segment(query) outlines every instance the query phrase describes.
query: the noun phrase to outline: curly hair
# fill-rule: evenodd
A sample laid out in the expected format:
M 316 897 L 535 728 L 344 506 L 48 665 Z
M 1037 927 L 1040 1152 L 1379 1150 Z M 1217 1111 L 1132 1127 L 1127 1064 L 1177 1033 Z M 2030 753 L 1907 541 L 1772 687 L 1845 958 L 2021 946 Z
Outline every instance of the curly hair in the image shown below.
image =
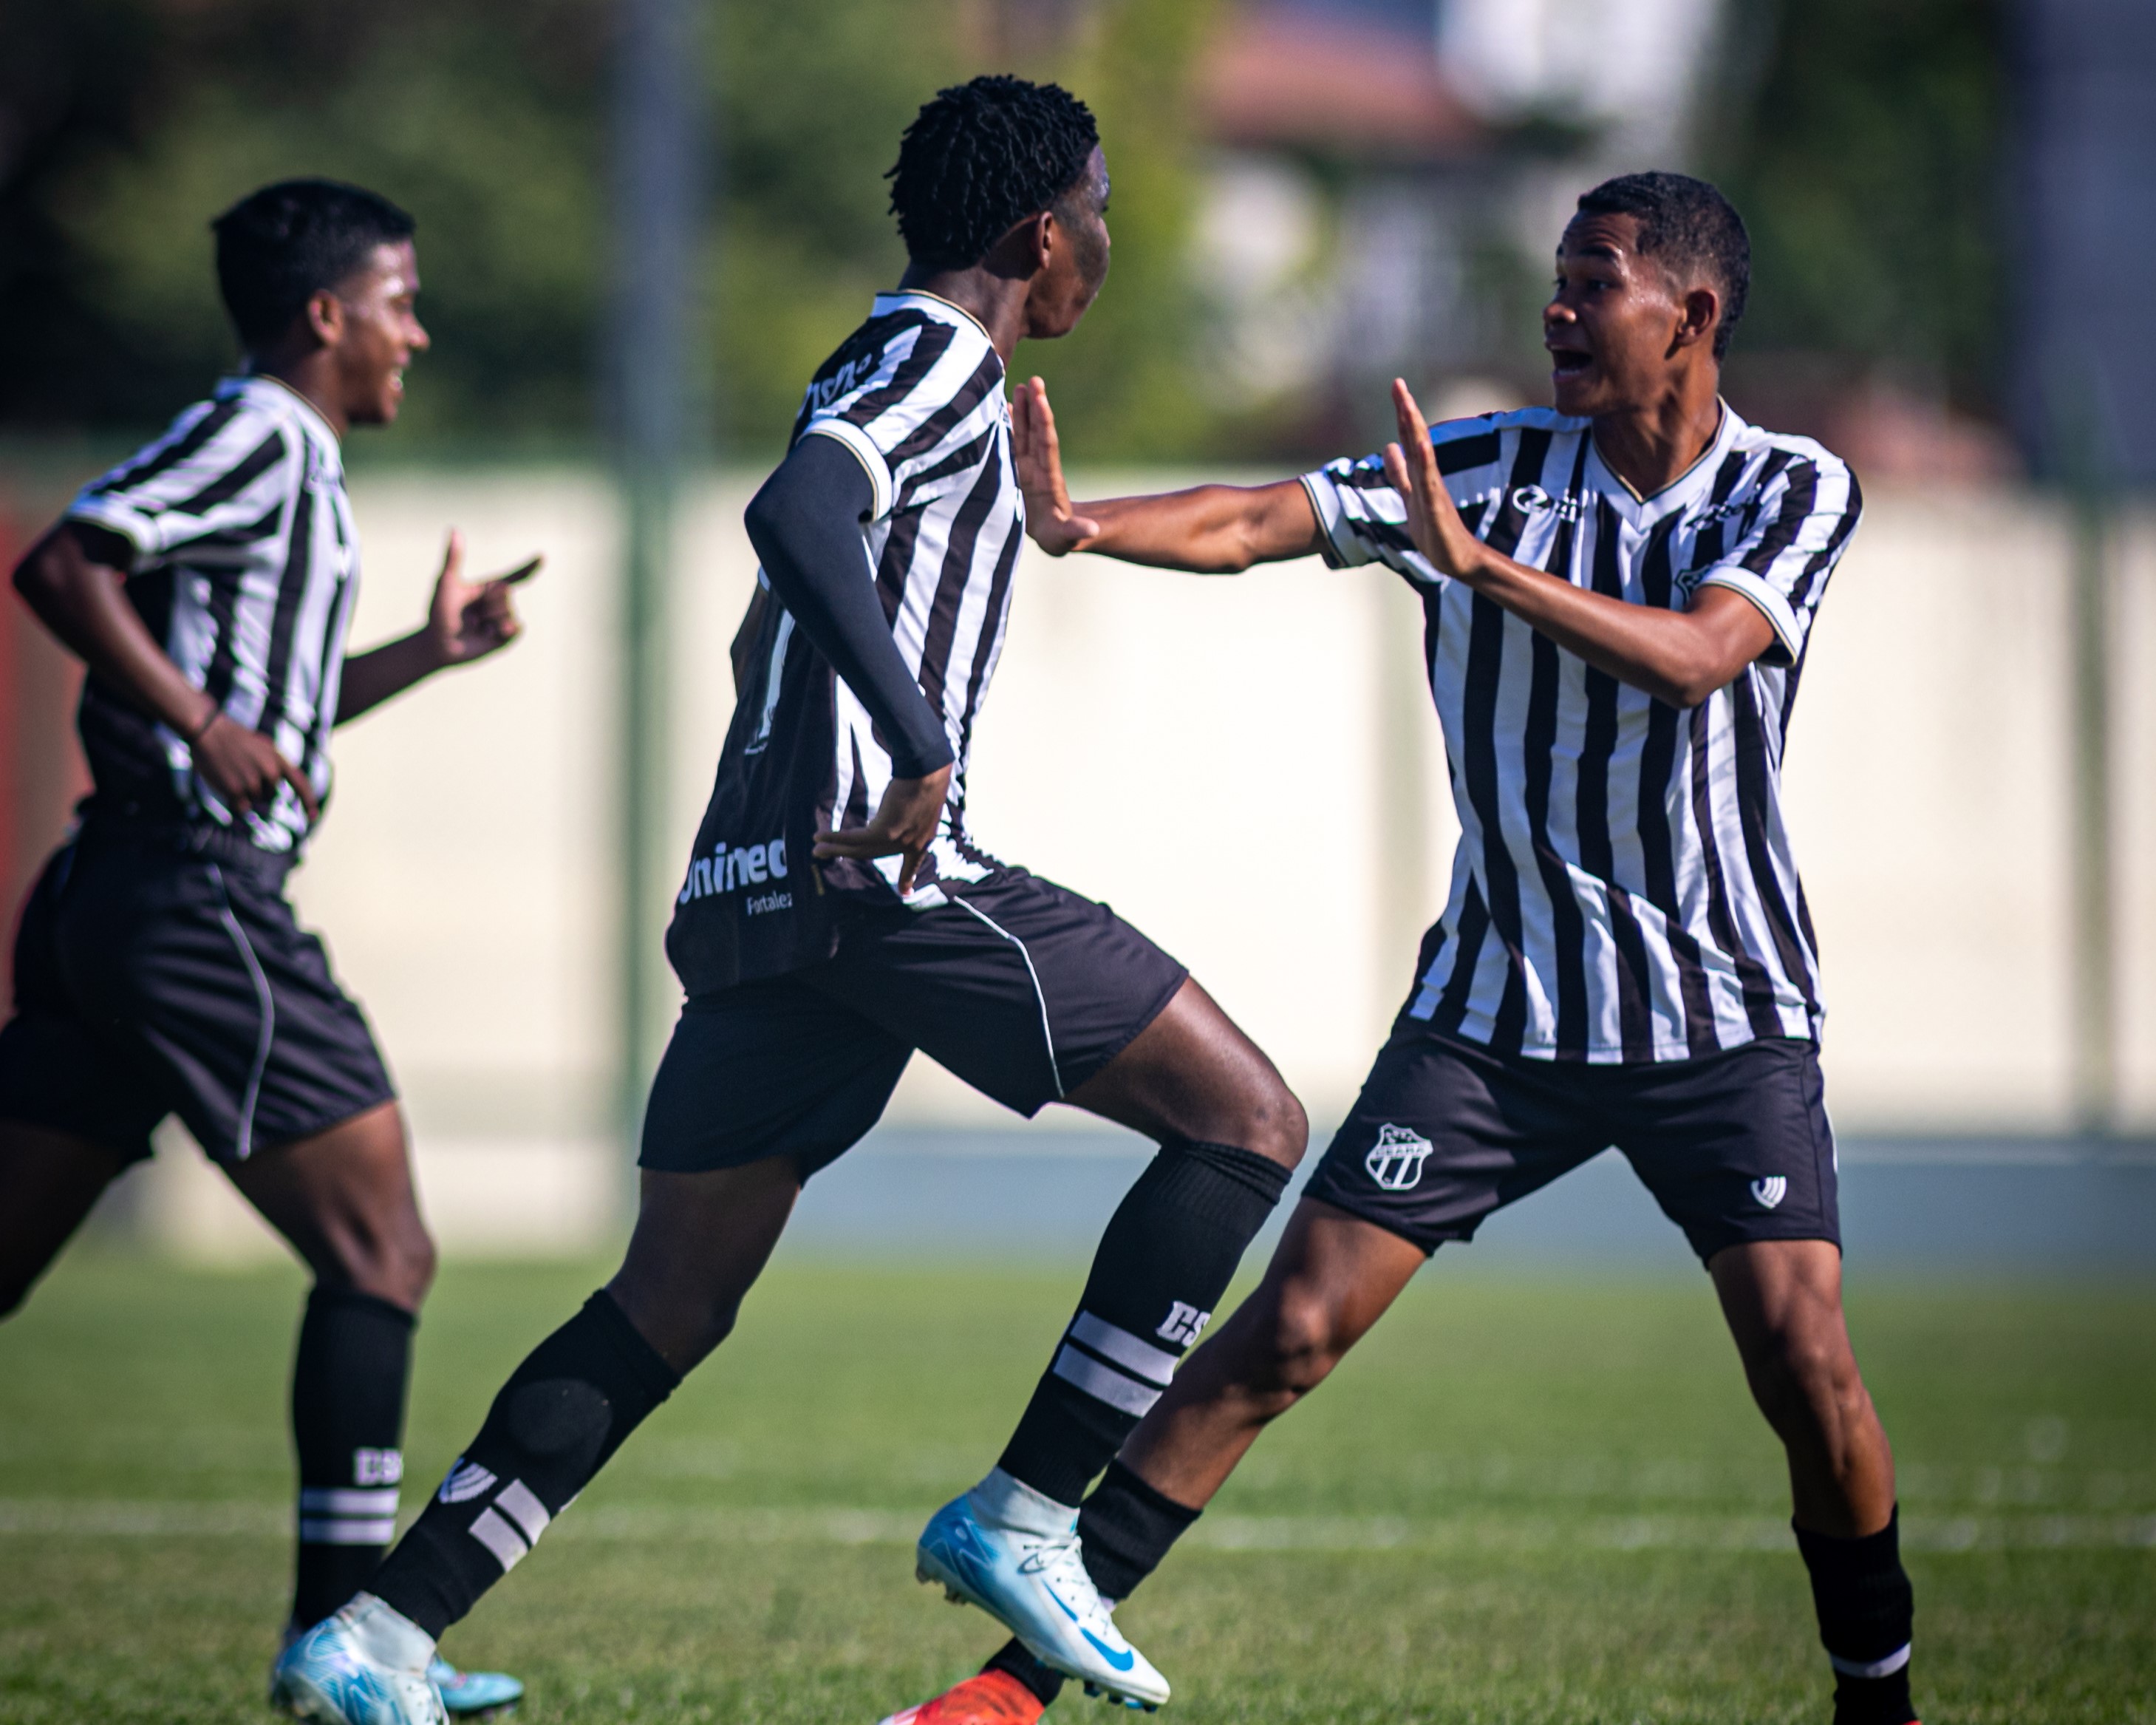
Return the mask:
M 892 182 L 890 206 L 911 260 L 933 267 L 960 270 L 977 263 L 1015 223 L 1049 208 L 1076 183 L 1100 138 L 1096 124 L 1087 106 L 1056 84 L 1040 85 L 1009 75 L 984 75 L 942 90 L 921 109 L 902 136 L 897 162 L 886 176 Z
M 385 198 L 366 189 L 327 180 L 304 179 L 280 182 L 257 190 L 211 223 L 216 242 L 216 264 L 222 296 L 243 342 L 251 346 L 280 337 L 317 291 L 334 288 L 362 263 L 377 245 L 409 238 L 417 229 L 413 218 Z
M 1639 222 L 1639 251 L 1643 255 L 1660 255 L 1679 271 L 1696 270 L 1708 275 L 1721 291 L 1722 303 L 1712 350 L 1717 362 L 1725 357 L 1733 331 L 1743 315 L 1748 292 L 1750 263 L 1748 237 L 1741 218 L 1718 188 L 1707 182 L 1675 172 L 1651 172 L 1624 175 L 1606 181 L 1579 197 L 1577 208 L 1582 214 L 1630 214 Z

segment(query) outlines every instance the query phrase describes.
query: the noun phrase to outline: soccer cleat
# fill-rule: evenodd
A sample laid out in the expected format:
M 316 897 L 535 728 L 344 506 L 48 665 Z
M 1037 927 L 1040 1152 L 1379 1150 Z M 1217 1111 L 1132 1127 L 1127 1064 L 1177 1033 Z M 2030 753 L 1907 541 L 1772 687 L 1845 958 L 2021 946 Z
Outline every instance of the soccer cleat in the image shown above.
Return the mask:
M 522 1681 L 506 1673 L 459 1671 L 437 1655 L 429 1665 L 428 1675 L 440 1693 L 445 1711 L 453 1720 L 473 1720 L 490 1717 L 511 1710 L 525 1693 Z
M 272 1671 L 271 1704 L 296 1718 L 325 1725 L 447 1725 L 448 1715 L 429 1670 L 435 1650 L 432 1637 L 375 1596 L 362 1592 L 338 1612 L 300 1635 L 286 1648 Z
M 1136 1706 L 1153 1709 L 1169 1699 L 1169 1686 L 1158 1671 L 1120 1635 L 1085 1568 L 1075 1530 L 1076 1511 L 1026 1486 L 998 1468 L 968 1492 L 938 1510 L 924 1531 L 916 1550 L 916 1578 L 925 1583 L 941 1583 L 952 1599 L 979 1607 L 1004 1624 L 1044 1664 Z
M 930 1700 L 887 1717 L 879 1725 L 1035 1725 L 1045 1710 L 1045 1704 L 1018 1679 L 1005 1671 L 992 1670 L 974 1676 Z

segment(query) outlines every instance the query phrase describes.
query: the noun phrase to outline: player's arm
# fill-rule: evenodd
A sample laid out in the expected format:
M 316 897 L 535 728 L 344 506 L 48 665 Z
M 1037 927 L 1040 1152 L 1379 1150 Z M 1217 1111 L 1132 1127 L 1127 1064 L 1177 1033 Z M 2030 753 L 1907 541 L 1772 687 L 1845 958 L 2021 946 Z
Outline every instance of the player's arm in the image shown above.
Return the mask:
M 460 533 L 452 530 L 430 605 L 428 622 L 413 633 L 346 660 L 342 671 L 336 723 L 344 724 L 439 671 L 485 657 L 510 643 L 521 631 L 512 600 L 512 588 L 536 572 L 542 559 L 536 556 L 513 571 L 482 581 L 466 580 L 462 573 L 463 544 Z
M 124 535 L 87 523 L 64 519 L 31 548 L 13 574 L 15 588 L 44 625 L 84 662 L 90 675 L 188 742 L 196 770 L 235 814 L 271 804 L 280 782 L 291 785 L 311 822 L 320 813 L 311 785 L 267 737 L 226 718 L 216 700 L 192 683 L 160 646 L 125 592 L 127 569 L 136 560 L 135 547 Z
M 1256 564 L 1309 555 L 1320 549 L 1321 529 L 1306 492 L 1296 479 L 1252 487 L 1210 484 L 1175 492 L 1072 504 L 1064 482 L 1055 422 L 1043 381 L 1036 377 L 1020 387 L 1013 399 L 1014 456 L 1026 507 L 1029 535 L 1052 556 L 1083 549 L 1135 563 L 1204 574 L 1237 574 Z
M 920 859 L 936 837 L 955 760 L 944 726 L 899 651 L 866 561 L 860 523 L 875 506 L 870 476 L 850 451 L 829 435 L 804 435 L 749 505 L 744 523 L 774 595 L 867 710 L 891 749 L 894 776 L 868 826 L 819 834 L 814 852 L 818 858 L 901 856 L 900 891 L 910 893 Z
M 1385 451 L 1387 475 L 1408 504 L 1408 526 L 1417 547 L 1438 570 L 1466 584 L 1599 669 L 1674 707 L 1697 707 L 1774 645 L 1776 631 L 1764 613 L 1744 596 L 1724 588 L 1705 588 L 1683 612 L 1640 605 L 1586 590 L 1496 553 L 1468 530 L 1450 499 L 1423 415 L 1404 383 L 1395 379 L 1394 394 L 1401 439 Z

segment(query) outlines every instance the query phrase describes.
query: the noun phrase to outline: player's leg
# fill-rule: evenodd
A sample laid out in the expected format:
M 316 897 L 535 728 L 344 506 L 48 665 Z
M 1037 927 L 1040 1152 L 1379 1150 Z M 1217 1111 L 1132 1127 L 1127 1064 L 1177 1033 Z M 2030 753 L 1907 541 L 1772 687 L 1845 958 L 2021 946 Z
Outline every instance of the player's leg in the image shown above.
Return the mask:
M 22 1305 L 30 1290 L 88 1215 L 105 1188 L 132 1164 L 134 1156 L 76 1135 L 18 1120 L 0 1120 L 0 1320 L 10 1316 Z
M 1908 1685 L 1914 1594 L 1899 1557 L 1893 1455 L 1855 1360 L 1842 1309 L 1840 1253 L 1828 1240 L 1775 1240 L 1729 1246 L 1714 1255 L 1708 1267 L 1755 1399 L 1787 1451 L 1797 1541 L 1809 1571 L 1823 1640 L 1837 1676 L 1835 1725 L 1905 1725 L 1916 1718 Z
M 1810 1573 L 1822 1638 L 1837 1674 L 1837 1725 L 1907 1725 L 1913 1719 L 1908 1666 L 1913 1599 L 1898 1552 L 1892 1456 L 1855 1362 L 1841 1309 L 1837 1171 L 1815 1044 L 1767 1038 L 1714 1056 L 1612 1074 L 1619 1144 L 1710 1271 L 1756 1398 L 1787 1450 L 1797 1542 Z
M 403 1698 L 398 1720 L 429 1718 L 421 1673 L 440 1635 L 509 1571 L 695 1364 L 721 1342 L 781 1233 L 805 1177 L 855 1142 L 879 1115 L 911 1051 L 903 1043 L 784 977 L 690 1003 L 676 1027 L 646 1109 L 639 1216 L 621 1269 L 519 1365 L 418 1519 L 357 1599 L 294 1645 L 279 1665 L 278 1682 L 290 1702 L 324 1720 L 372 1725 L 369 1686 L 387 1686 Z

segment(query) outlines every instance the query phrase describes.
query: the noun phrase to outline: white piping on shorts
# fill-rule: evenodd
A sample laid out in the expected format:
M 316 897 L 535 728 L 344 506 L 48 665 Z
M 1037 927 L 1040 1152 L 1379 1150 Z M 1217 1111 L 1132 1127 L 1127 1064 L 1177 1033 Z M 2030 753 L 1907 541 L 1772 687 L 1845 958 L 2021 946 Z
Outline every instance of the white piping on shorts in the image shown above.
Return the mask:
M 1029 972 L 1040 1007 L 1043 1034 L 1057 1099 L 1061 1100 L 1065 1094 L 1058 1064 L 1046 1002 L 1035 968 L 1025 944 L 963 898 L 950 899 L 1018 949 Z
M 214 862 L 205 865 L 223 902 L 219 916 L 240 954 L 257 993 L 261 1024 L 254 1059 L 242 1100 L 235 1149 L 236 1160 L 244 1161 L 251 1155 L 254 1116 L 275 1035 L 275 1001 L 265 976 L 232 909 L 228 891 L 220 869 Z

